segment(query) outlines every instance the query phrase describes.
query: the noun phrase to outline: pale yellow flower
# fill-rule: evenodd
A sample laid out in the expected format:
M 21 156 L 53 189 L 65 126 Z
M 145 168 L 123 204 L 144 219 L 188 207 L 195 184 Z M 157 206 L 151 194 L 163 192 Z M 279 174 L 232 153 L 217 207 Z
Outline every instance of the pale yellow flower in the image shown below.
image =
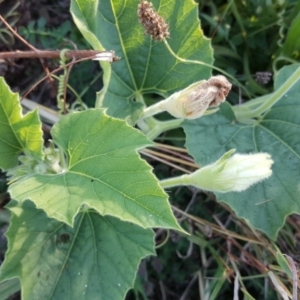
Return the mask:
M 225 192 L 234 191 L 238 192 L 243 191 L 255 184 L 270 177 L 272 174 L 271 168 L 273 161 L 268 153 L 244 154 L 231 154 L 236 150 L 231 150 L 223 155 L 224 156 L 214 163 L 203 167 L 197 171 L 188 175 L 184 175 L 184 182 L 202 189 L 217 192 Z

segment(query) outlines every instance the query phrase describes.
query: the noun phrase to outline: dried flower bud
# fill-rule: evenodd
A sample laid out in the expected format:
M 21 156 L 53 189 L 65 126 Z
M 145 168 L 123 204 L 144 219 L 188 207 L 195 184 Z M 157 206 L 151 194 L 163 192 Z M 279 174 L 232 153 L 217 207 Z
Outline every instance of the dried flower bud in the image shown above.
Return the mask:
M 211 77 L 208 81 L 204 80 L 195 83 L 189 86 L 183 90 L 175 93 L 165 100 L 161 101 L 160 107 L 161 109 L 169 112 L 173 116 L 177 118 L 194 119 L 198 118 L 203 115 L 208 108 L 218 106 L 221 102 L 225 101 L 226 97 L 231 89 L 232 84 L 222 75 L 221 75 Z
M 145 29 L 145 33 L 151 35 L 152 38 L 159 41 L 167 37 L 170 35 L 168 29 L 169 28 L 168 24 L 166 24 L 165 20 L 160 16 L 158 14 L 152 7 L 152 3 L 147 1 L 142 0 L 138 6 L 138 11 L 137 11 L 139 19 L 139 22 L 143 25 Z
M 256 81 L 261 85 L 265 85 L 269 83 L 271 79 L 272 73 L 270 72 L 256 72 L 255 77 L 256 77 Z
M 272 174 L 271 168 L 273 161 L 268 153 L 244 154 L 233 154 L 235 150 L 233 149 L 226 153 L 217 161 L 210 165 L 205 166 L 193 173 L 188 175 L 184 175 L 184 180 L 185 184 L 189 184 L 206 190 L 223 193 L 233 191 L 238 192 L 243 191 L 255 184 L 265 179 L 269 178 Z

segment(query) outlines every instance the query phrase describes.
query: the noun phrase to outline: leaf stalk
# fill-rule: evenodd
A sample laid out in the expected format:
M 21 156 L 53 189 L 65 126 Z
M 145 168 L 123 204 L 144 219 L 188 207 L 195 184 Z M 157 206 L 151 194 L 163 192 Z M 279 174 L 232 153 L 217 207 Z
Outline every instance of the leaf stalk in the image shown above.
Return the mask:
M 256 108 L 252 110 L 249 110 L 250 104 L 246 103 L 236 107 L 233 107 L 234 112 L 238 120 L 255 118 L 259 117 L 267 111 L 281 99 L 282 97 L 287 96 L 287 92 L 299 81 L 300 75 L 300 65 L 293 74 L 287 79 L 283 85 L 271 94 L 260 98 L 260 101 L 262 101 L 262 104 Z M 247 110 L 243 111 L 243 110 L 246 106 Z M 259 103 L 258 102 L 258 101 L 254 103 L 255 104 Z

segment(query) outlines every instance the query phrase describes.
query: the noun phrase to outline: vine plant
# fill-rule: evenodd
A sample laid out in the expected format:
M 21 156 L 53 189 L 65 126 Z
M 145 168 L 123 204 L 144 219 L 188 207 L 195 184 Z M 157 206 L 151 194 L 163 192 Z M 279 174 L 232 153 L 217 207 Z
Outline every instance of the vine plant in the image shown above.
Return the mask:
M 11 92 L 2 78 L 0 82 L 0 167 L 7 172 L 10 179 L 9 190 L 12 200 L 7 206 L 13 215 L 7 234 L 9 247 L 0 274 L 1 281 L 17 277 L 21 280 L 22 299 L 123 299 L 132 286 L 140 259 L 154 254 L 154 228 L 172 229 L 187 235 L 173 215 L 164 189 L 179 185 L 193 185 L 202 189 L 215 192 L 218 200 L 226 203 L 253 227 L 264 233 L 273 240 L 288 214 L 300 212 L 299 187 L 300 147 L 298 135 L 300 105 L 298 100 L 300 67 L 296 64 L 285 67 L 276 74 L 274 92 L 233 108 L 224 101 L 232 85 L 223 75 L 211 76 L 213 60 L 210 42 L 203 36 L 197 15 L 197 7 L 192 1 L 154 0 L 152 5 L 146 1 L 98 1 L 72 0 L 71 11 L 76 24 L 86 39 L 95 50 L 113 49 L 122 60 L 113 64 L 101 62 L 104 73 L 104 86 L 97 96 L 96 107 L 79 112 L 70 112 L 52 127 L 52 138 L 47 147 L 43 146 L 41 124 L 37 110 L 22 116 L 18 95 Z M 153 174 L 150 166 L 139 156 L 137 151 L 151 144 L 161 132 L 182 126 L 186 135 L 186 148 L 202 168 L 191 174 L 159 181 Z M 147 108 L 145 94 L 161 96 L 166 99 Z M 153 115 L 166 111 L 176 118 L 159 122 Z

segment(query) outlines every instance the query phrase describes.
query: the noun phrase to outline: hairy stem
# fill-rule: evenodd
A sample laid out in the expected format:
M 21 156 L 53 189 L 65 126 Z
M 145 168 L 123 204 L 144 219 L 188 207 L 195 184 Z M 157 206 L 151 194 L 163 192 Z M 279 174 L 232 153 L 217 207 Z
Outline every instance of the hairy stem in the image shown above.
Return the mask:
M 147 118 L 151 116 L 155 115 L 164 111 L 161 107 L 161 101 L 158 102 L 146 108 L 142 114 L 141 114 L 140 118 Z
M 162 133 L 173 129 L 179 128 L 184 120 L 185 119 L 173 119 L 175 120 L 165 121 L 164 122 L 158 121 L 156 119 L 155 126 L 147 133 L 147 137 L 151 140 L 153 140 Z
M 186 182 L 187 176 L 188 175 L 184 175 L 180 176 L 166 179 L 160 181 L 160 186 L 165 189 L 168 188 L 177 186 L 188 185 L 187 180 Z

